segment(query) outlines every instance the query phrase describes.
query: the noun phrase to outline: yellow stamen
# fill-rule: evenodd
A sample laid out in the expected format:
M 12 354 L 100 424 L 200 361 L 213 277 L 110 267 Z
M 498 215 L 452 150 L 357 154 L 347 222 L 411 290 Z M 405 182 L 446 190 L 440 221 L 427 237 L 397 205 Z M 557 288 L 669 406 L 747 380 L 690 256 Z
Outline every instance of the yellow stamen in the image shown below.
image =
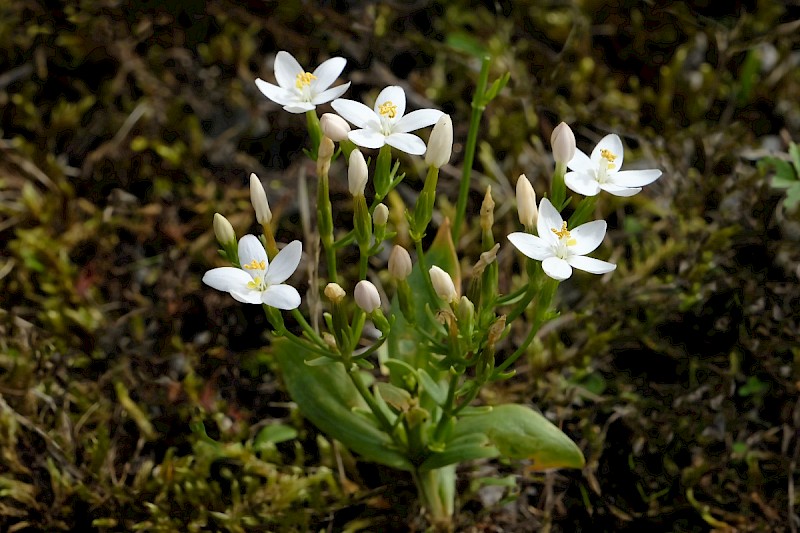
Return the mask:
M 397 111 L 397 106 L 390 101 L 387 101 L 379 106 L 379 111 L 380 115 L 385 116 L 392 119 L 396 117 Z
M 266 261 L 262 260 L 263 261 L 258 261 L 254 259 L 251 262 L 251 263 L 243 265 L 244 270 L 245 269 L 249 269 L 254 270 L 258 269 L 262 270 L 266 269 Z
M 258 277 L 247 283 L 248 288 L 256 290 L 260 288 L 262 284 L 262 278 Z
M 566 244 L 568 246 L 574 246 L 577 242 L 573 237 L 572 239 L 570 233 L 567 229 L 567 222 L 563 222 L 561 230 L 556 230 L 555 228 L 551 228 L 551 232 L 552 231 L 561 239 L 567 239 Z
M 606 149 L 602 149 L 601 152 L 601 157 L 608 161 L 607 169 L 614 169 L 614 162 L 618 156 Z
M 311 73 L 307 72 L 303 72 L 296 76 L 296 87 L 301 90 L 305 86 L 310 85 L 312 80 L 317 79 L 317 77 Z

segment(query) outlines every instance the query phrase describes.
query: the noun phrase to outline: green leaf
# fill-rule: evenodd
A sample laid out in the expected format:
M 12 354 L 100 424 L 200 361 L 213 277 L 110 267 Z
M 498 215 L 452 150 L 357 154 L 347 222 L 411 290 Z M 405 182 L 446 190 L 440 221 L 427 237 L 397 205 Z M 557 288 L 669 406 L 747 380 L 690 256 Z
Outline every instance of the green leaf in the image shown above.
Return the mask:
M 463 437 L 478 434 L 484 434 L 498 454 L 513 459 L 528 459 L 533 461 L 533 469 L 540 470 L 554 468 L 581 468 L 585 463 L 582 453 L 576 444 L 558 428 L 536 411 L 521 405 L 507 404 L 494 407 L 489 413 L 460 418 L 456 424 L 453 437 L 456 442 Z
M 447 399 L 447 388 L 444 384 L 436 382 L 424 369 L 419 369 L 417 372 L 423 391 L 429 395 L 437 405 L 444 406 Z
M 377 427 L 370 419 L 357 415 L 354 410 L 369 411 L 368 407 L 349 378 L 341 364 L 318 367 L 307 366 L 305 360 L 314 358 L 315 354 L 309 352 L 303 353 L 302 349 L 282 339 L 276 339 L 273 343 L 273 349 L 279 363 L 288 392 L 299 407 L 304 416 L 325 433 L 341 442 L 351 450 L 369 460 L 402 470 L 411 470 L 412 466 L 405 456 L 396 449 L 390 436 Z
M 800 149 L 796 143 L 791 142 L 789 148 L 789 152 L 797 175 L 800 175 Z
M 297 436 L 297 431 L 292 427 L 281 424 L 271 424 L 260 430 L 254 440 L 254 448 L 258 450 L 264 447 L 269 443 L 275 444 L 295 439 Z
M 498 449 L 492 445 L 488 437 L 482 433 L 467 435 L 457 438 L 451 440 L 443 451 L 438 453 L 434 453 L 425 460 L 420 467 L 421 470 L 428 470 L 437 469 L 448 465 L 461 463 L 469 460 L 498 457 L 499 453 Z
M 477 39 L 468 33 L 455 31 L 448 34 L 446 38 L 446 44 L 454 49 L 479 58 L 483 57 L 488 53 L 484 45 Z
M 800 183 L 796 183 L 786 190 L 786 197 L 783 202 L 785 207 L 788 211 L 794 211 L 797 207 L 800 202 Z

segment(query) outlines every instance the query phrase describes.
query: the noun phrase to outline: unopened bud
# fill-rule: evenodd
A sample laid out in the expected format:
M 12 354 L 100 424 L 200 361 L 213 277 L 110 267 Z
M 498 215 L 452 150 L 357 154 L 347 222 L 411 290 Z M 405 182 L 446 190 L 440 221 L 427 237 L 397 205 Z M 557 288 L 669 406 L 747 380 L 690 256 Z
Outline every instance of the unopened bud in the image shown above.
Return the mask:
M 429 271 L 429 273 L 434 290 L 441 299 L 449 303 L 455 302 L 458 298 L 453 281 L 449 274 L 437 266 L 432 266 Z
M 562 121 L 553 131 L 551 137 L 551 144 L 554 160 L 558 163 L 565 165 L 573 158 L 576 150 L 576 142 L 574 134 L 569 126 Z
M 341 286 L 336 283 L 329 283 L 324 290 L 325 295 L 332 303 L 337 304 L 342 301 L 346 294 L 344 290 Z
M 425 156 L 425 161 L 427 165 L 440 168 L 449 161 L 452 152 L 453 138 L 453 130 L 452 121 L 449 115 L 443 114 L 433 127 L 429 140 Z
M 488 186 L 484 199 L 481 205 L 480 214 L 480 224 L 483 231 L 490 231 L 494 222 L 493 212 L 495 205 L 495 203 L 491 195 L 491 186 Z
M 332 158 L 335 148 L 334 144 L 332 139 L 326 135 L 322 137 L 318 151 L 318 160 L 323 160 L 328 161 Z
M 213 226 L 216 238 L 219 244 L 224 248 L 235 245 L 236 241 L 236 236 L 232 226 L 228 220 L 222 215 L 218 213 L 215 213 L 213 221 Z
M 369 314 L 379 308 L 381 304 L 380 296 L 377 289 L 374 284 L 366 280 L 361 280 L 356 286 L 354 290 L 354 297 L 357 305 L 364 311 Z
M 253 173 L 250 174 L 250 192 L 251 202 L 255 211 L 257 222 L 262 225 L 269 224 L 272 219 L 272 214 L 270 210 L 266 194 L 260 179 Z
M 516 194 L 518 213 L 521 224 L 527 228 L 535 228 L 538 215 L 538 210 L 536 204 L 536 195 L 530 182 L 524 174 L 521 174 L 517 180 L 516 189 Z
M 400 280 L 405 280 L 410 274 L 412 270 L 412 264 L 410 256 L 407 250 L 399 245 L 395 245 L 390 254 L 388 265 L 388 270 L 393 277 Z
M 322 335 L 323 340 L 328 347 L 334 350 L 338 349 L 337 348 L 337 343 L 335 337 L 331 334 L 327 332 L 323 332 Z
M 350 126 L 341 116 L 331 113 L 324 113 L 320 119 L 320 126 L 321 130 L 325 136 L 336 142 L 340 142 L 348 138 L 348 135 L 351 130 Z
M 349 191 L 354 196 L 363 195 L 368 178 L 368 168 L 363 155 L 358 149 L 354 149 L 349 158 L 348 179 Z
M 373 221 L 376 226 L 384 226 L 387 224 L 389 215 L 389 210 L 387 206 L 383 203 L 379 203 L 375 208 L 373 212 Z
M 479 261 L 474 265 L 472 273 L 473 277 L 481 276 L 487 267 L 496 260 L 496 256 L 500 246 L 500 243 L 496 244 L 489 250 L 480 254 Z

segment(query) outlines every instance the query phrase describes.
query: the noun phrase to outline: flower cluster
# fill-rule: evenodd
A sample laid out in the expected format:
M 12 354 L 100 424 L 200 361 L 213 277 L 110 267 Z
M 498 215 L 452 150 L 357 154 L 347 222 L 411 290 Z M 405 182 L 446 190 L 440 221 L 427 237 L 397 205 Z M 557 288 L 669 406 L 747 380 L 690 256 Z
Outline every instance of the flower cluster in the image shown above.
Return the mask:
M 605 220 L 590 221 L 599 191 L 629 197 L 660 177 L 660 170 L 621 170 L 623 155 L 622 139 L 612 134 L 602 138 L 589 157 L 577 148 L 574 132 L 563 122 L 554 129 L 551 139 L 555 169 L 549 190 L 538 203 L 533 183 L 523 174 L 516 181 L 517 214 L 524 231 L 510 233 L 506 239 L 532 262 L 524 260 L 527 283 L 502 295 L 497 256 L 502 244 L 494 241 L 494 201 L 489 187 L 474 225 L 478 226 L 480 254 L 462 291 L 461 263 L 455 251 L 460 239 L 468 199 L 470 167 L 465 165 L 453 227 L 445 218 L 433 239 L 426 239 L 435 216 L 439 170 L 450 162 L 453 150 L 452 117 L 436 109 L 406 110 L 406 94 L 399 85 L 382 89 L 371 106 L 341 97 L 351 83 L 333 86 L 347 64 L 343 58 L 330 58 L 310 73 L 287 52 L 278 52 L 274 62 L 276 86 L 259 78 L 255 84 L 266 97 L 292 113 L 306 113 L 312 147 L 307 153 L 315 161 L 317 178 L 316 229 L 325 259 L 324 268 L 313 269 L 311 292 L 321 290 L 316 277 L 323 278 L 325 301 L 308 306 L 309 313 L 326 308 L 308 321 L 299 309 L 302 302 L 299 291 L 287 283 L 300 264 L 304 246 L 297 240 L 281 246 L 275 239 L 273 224 L 279 222 L 270 209 L 264 186 L 255 174 L 250 175 L 250 199 L 263 236 L 248 234 L 239 239 L 228 219 L 216 213 L 213 224 L 221 255 L 231 264 L 206 271 L 203 282 L 240 302 L 262 305 L 274 335 L 282 340 L 273 344 L 291 396 L 318 426 L 366 458 L 406 470 L 438 473 L 414 477 L 425 507 L 442 522 L 452 510 L 455 464 L 464 459 L 506 455 L 552 466 L 581 468 L 585 461 L 576 444 L 536 412 L 515 404 L 481 414 L 462 415 L 487 383 L 510 377 L 509 366 L 522 356 L 548 316 L 556 288 L 577 269 L 598 275 L 613 272 L 617 265 L 591 256 L 607 236 Z M 414 202 L 398 215 L 396 187 L 404 180 L 391 150 L 424 157 L 427 174 Z M 352 218 L 351 231 L 336 229 L 329 181 L 345 164 Z M 497 363 L 496 349 L 511 330 L 509 325 L 533 306 L 527 338 Z M 382 260 L 384 247 L 402 232 L 398 242 L 413 242 L 415 261 L 407 249 L 396 244 L 388 255 L 388 276 L 369 276 L 369 267 Z M 505 76 L 488 85 L 486 64 L 477 97 L 480 112 L 509 80 Z M 386 343 L 379 362 L 392 379 L 367 383 L 362 371 L 376 368 L 369 359 Z M 474 157 L 480 113 L 473 113 L 464 155 L 467 162 Z M 585 197 L 571 208 L 566 188 Z M 317 116 L 316 106 L 329 103 L 335 112 Z M 414 131 L 433 126 L 426 144 Z M 291 327 L 285 324 L 282 311 L 292 311 Z M 357 411 L 352 420 L 341 414 Z M 364 152 L 378 149 L 376 158 Z M 346 253 L 346 270 L 339 262 Z M 383 294 L 393 292 L 392 304 Z

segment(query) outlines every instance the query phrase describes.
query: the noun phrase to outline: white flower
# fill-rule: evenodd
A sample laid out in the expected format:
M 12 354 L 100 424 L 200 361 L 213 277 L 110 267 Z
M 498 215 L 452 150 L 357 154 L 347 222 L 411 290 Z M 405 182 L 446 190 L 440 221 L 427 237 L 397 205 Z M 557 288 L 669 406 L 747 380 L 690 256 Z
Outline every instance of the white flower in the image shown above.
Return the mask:
M 601 139 L 593 151 L 590 157 L 581 151 L 576 149 L 574 157 L 566 164 L 571 171 L 565 174 L 565 183 L 570 189 L 585 196 L 596 196 L 602 189 L 614 195 L 626 197 L 634 195 L 641 191 L 641 187 L 650 184 L 661 176 L 662 172 L 658 169 L 619 171 L 623 161 L 623 146 L 619 137 L 615 134 L 610 134 Z
M 318 105 L 328 102 L 342 95 L 350 87 L 350 82 L 329 89 L 330 85 L 337 80 L 347 62 L 344 58 L 336 57 L 327 60 L 320 65 L 311 73 L 304 70 L 292 55 L 284 51 L 280 51 L 276 56 L 274 64 L 275 76 L 278 86 L 271 84 L 259 78 L 255 82 L 260 91 L 269 99 L 283 106 L 285 110 L 294 113 L 303 113 L 314 109 Z
M 545 197 L 540 203 L 537 225 L 538 237 L 524 232 L 511 233 L 508 237 L 512 244 L 529 258 L 541 261 L 544 272 L 552 278 L 560 281 L 571 277 L 573 267 L 590 273 L 601 274 L 616 270 L 616 265 L 604 261 L 584 256 L 596 249 L 601 244 L 606 232 L 606 222 L 601 220 L 587 223 L 579 226 L 570 231 L 557 210 L 553 206 Z
M 426 152 L 426 145 L 420 138 L 410 132 L 435 124 L 444 113 L 433 109 L 421 109 L 405 115 L 406 99 L 403 89 L 398 86 L 388 86 L 380 92 L 374 106 L 374 110 L 359 102 L 346 99 L 336 99 L 331 105 L 337 113 L 360 129 L 352 130 L 347 137 L 358 146 L 369 148 L 379 148 L 386 144 L 410 154 L 421 155 Z
M 243 303 L 264 304 L 281 309 L 290 310 L 297 308 L 302 303 L 297 289 L 282 283 L 294 273 L 301 259 L 302 245 L 300 241 L 294 240 L 278 253 L 270 264 L 265 250 L 258 238 L 253 235 L 245 235 L 238 243 L 238 255 L 242 268 L 226 267 L 212 269 L 204 275 L 202 281 L 213 288 L 230 293 L 233 298 Z

